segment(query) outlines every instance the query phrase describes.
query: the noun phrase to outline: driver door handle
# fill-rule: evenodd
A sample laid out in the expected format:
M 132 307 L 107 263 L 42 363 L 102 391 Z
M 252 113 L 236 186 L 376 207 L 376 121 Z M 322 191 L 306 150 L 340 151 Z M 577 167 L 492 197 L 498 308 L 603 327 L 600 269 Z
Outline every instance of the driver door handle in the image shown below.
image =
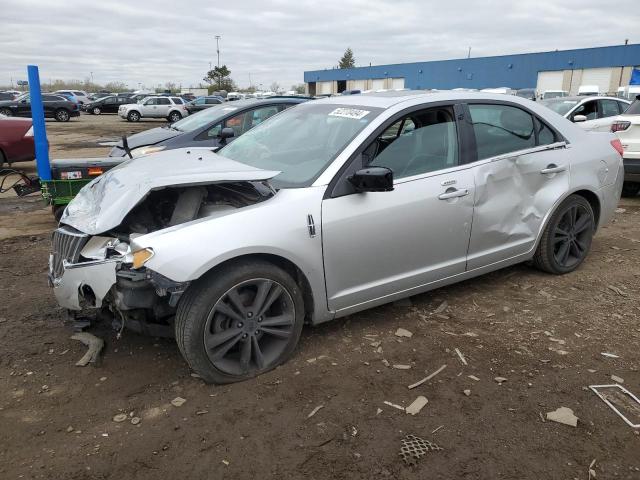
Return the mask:
M 554 164 L 549 164 L 546 168 L 541 170 L 540 173 L 543 174 L 551 174 L 558 173 L 562 172 L 566 170 L 566 166 L 558 166 Z
M 468 195 L 469 193 L 468 189 L 460 189 L 450 188 L 437 197 L 441 200 L 445 200 L 458 197 L 462 197 Z

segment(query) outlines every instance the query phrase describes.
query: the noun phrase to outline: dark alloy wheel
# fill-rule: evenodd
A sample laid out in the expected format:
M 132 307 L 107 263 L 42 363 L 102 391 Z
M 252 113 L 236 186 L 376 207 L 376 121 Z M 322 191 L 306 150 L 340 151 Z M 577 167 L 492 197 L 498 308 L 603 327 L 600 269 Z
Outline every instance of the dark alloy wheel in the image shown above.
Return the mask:
M 560 206 L 552 216 L 544 232 L 534 258 L 536 266 L 550 273 L 561 274 L 573 271 L 582 263 L 589 251 L 595 229 L 595 221 L 592 207 L 586 199 L 578 195 L 570 195 Z
M 300 335 L 304 318 L 304 305 L 300 290 L 292 277 L 278 266 L 262 261 L 255 260 L 240 262 L 204 277 L 189 288 L 180 302 L 176 316 L 176 339 L 180 349 L 190 366 L 206 381 L 213 383 L 227 383 L 241 381 L 272 369 L 286 361 L 294 350 Z
M 55 112 L 55 119 L 60 122 L 68 122 L 70 118 L 70 115 L 68 111 L 64 109 L 60 109 Z
M 622 190 L 622 196 L 625 197 L 633 197 L 637 196 L 640 191 L 640 183 L 630 182 L 624 182 Z
M 176 111 L 174 111 L 170 113 L 169 117 L 169 121 L 172 123 L 174 123 L 180 120 L 182 117 L 180 113 Z
M 3 115 L 8 117 L 13 116 L 13 113 L 11 109 L 7 108 L 3 108 L 1 109 L 0 110 L 0 115 Z
M 127 120 L 131 122 L 138 122 L 140 119 L 140 114 L 136 111 L 131 111 L 127 116 Z

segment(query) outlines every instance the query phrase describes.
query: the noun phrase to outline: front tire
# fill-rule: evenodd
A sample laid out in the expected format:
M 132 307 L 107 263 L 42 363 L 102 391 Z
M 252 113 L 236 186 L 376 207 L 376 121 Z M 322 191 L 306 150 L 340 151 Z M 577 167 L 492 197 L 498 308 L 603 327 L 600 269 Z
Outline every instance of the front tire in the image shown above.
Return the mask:
M 130 122 L 138 122 L 140 119 L 140 113 L 136 111 L 130 111 L 127 116 L 127 120 Z
M 56 121 L 61 122 L 68 122 L 70 119 L 70 115 L 68 111 L 64 109 L 58 109 L 54 114 Z
M 92 113 L 95 115 L 100 115 L 101 113 L 101 109 L 99 107 L 95 107 L 92 109 Z
M 170 113 L 168 119 L 171 123 L 174 123 L 182 119 L 182 115 L 178 112 L 176 111 L 174 111 Z
M 637 196 L 640 191 L 640 183 L 630 182 L 624 182 L 623 184 L 622 193 L 622 197 L 633 197 Z
M 207 382 L 221 384 L 242 381 L 271 370 L 286 361 L 292 354 L 298 342 L 304 322 L 304 305 L 301 291 L 293 278 L 286 271 L 275 265 L 261 260 L 245 260 L 236 262 L 209 273 L 191 285 L 181 299 L 176 313 L 175 328 L 176 340 L 182 354 L 190 367 Z
M 535 266 L 541 270 L 554 274 L 564 274 L 574 271 L 585 259 L 589 251 L 595 230 L 595 218 L 592 207 L 586 199 L 579 195 L 571 195 L 564 200 L 552 215 L 543 233 L 533 260 Z

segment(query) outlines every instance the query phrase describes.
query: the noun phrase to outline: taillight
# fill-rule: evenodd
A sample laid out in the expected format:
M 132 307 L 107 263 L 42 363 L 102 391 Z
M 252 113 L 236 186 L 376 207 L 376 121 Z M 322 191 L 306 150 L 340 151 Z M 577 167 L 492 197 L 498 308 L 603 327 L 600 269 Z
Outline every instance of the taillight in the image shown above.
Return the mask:
M 630 127 L 631 123 L 630 121 L 617 121 L 612 124 L 611 128 L 611 132 L 613 133 L 626 130 Z
M 102 174 L 104 169 L 95 167 L 91 167 L 89 168 L 88 169 L 88 174 L 91 176 L 98 176 Z
M 615 139 L 610 142 L 613 148 L 617 151 L 620 156 L 623 156 L 624 151 L 620 140 L 619 139 Z

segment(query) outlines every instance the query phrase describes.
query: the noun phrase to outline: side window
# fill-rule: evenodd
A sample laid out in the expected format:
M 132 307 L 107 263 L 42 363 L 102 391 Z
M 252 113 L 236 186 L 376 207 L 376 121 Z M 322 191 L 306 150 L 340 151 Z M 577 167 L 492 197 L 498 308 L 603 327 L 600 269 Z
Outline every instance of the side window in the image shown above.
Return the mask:
M 234 137 L 237 137 L 243 134 L 250 127 L 247 127 L 247 117 L 254 113 L 250 111 L 248 112 L 244 112 L 227 119 L 225 122 L 225 127 L 233 128 L 234 132 Z
M 576 115 L 583 115 L 589 120 L 593 120 L 597 119 L 597 103 L 595 100 L 593 101 L 586 102 L 580 106 L 576 108 L 571 117 L 572 121 Z
M 223 124 L 219 123 L 210 128 L 206 133 L 206 137 L 208 138 L 212 138 L 217 137 L 220 135 L 222 129 L 222 125 Z M 201 139 L 203 138 L 198 138 Z
M 553 130 L 552 130 L 545 124 L 542 121 L 538 120 L 536 122 L 537 127 L 538 141 L 538 145 L 542 146 L 547 145 L 554 144 L 552 143 L 558 142 L 556 136 Z
M 478 160 L 484 159 L 508 153 L 535 147 L 535 138 L 533 116 L 519 108 L 506 105 L 485 105 L 471 104 L 469 107 L 473 129 L 475 134 L 478 156 Z
M 58 99 L 55 96 L 51 95 L 42 95 L 42 100 L 43 102 L 50 101 L 54 101 Z
M 164 97 L 160 97 L 156 99 L 158 105 L 170 105 L 171 103 L 169 99 L 169 98 Z
M 149 106 L 153 105 L 157 105 L 157 99 L 155 98 L 150 98 L 143 104 Z
M 273 105 L 267 107 L 259 108 L 249 112 L 251 116 L 249 125 L 247 129 L 252 128 L 257 125 L 261 123 L 278 112 L 279 110 L 277 105 Z
M 222 102 L 218 99 L 214 98 L 206 98 L 208 99 L 203 99 L 206 100 L 202 103 L 211 104 L 219 104 Z
M 106 104 L 112 104 L 116 103 L 116 99 L 113 97 L 109 97 L 104 100 L 105 105 Z
M 620 112 L 618 106 L 618 102 L 614 100 L 604 99 L 600 100 L 601 112 L 600 118 L 605 118 L 607 117 L 619 115 Z
M 205 98 L 201 98 L 203 97 L 196 99 L 193 103 L 196 105 L 201 105 L 205 104 Z
M 365 161 L 370 166 L 380 166 L 390 168 L 394 174 L 394 178 L 402 178 L 452 167 L 458 164 L 458 152 L 457 131 L 452 107 L 442 107 L 415 112 L 397 121 L 388 127 L 364 152 Z
M 183 103 L 182 99 L 177 97 L 173 97 L 171 98 L 175 104 L 182 105 Z
M 77 96 L 84 96 L 84 94 L 83 93 L 78 91 L 74 91 L 73 94 Z

